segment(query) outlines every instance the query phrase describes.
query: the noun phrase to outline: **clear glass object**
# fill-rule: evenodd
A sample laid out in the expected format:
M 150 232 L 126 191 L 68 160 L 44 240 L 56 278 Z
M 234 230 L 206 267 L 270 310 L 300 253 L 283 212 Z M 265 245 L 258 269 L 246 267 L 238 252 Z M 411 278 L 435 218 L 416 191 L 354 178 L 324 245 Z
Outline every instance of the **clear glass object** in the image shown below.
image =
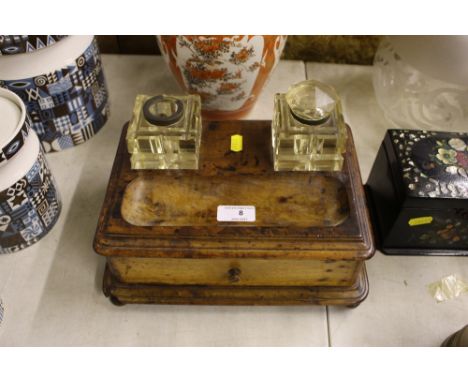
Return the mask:
M 276 93 L 274 103 L 274 114 L 272 124 L 272 138 L 274 167 L 275 171 L 338 171 L 342 169 L 343 157 L 346 147 L 347 132 L 342 113 L 339 97 L 333 88 L 320 82 L 312 80 L 307 80 L 291 86 L 285 94 Z
M 175 96 L 160 95 L 156 96 L 137 95 L 134 106 L 132 119 L 130 122 L 126 138 L 128 151 L 131 155 L 131 169 L 198 169 L 201 132 L 201 101 L 199 95 Z
M 437 302 L 441 302 L 453 299 L 459 297 L 463 293 L 468 293 L 468 283 L 461 279 L 455 275 L 450 275 L 428 285 L 429 292 L 432 296 Z
M 448 82 L 434 78 L 422 72 L 405 61 L 396 50 L 388 38 L 384 38 L 380 44 L 375 56 L 373 82 L 377 100 L 386 117 L 396 128 L 411 129 L 458 131 L 465 131 L 468 124 L 468 87 L 460 84 Z

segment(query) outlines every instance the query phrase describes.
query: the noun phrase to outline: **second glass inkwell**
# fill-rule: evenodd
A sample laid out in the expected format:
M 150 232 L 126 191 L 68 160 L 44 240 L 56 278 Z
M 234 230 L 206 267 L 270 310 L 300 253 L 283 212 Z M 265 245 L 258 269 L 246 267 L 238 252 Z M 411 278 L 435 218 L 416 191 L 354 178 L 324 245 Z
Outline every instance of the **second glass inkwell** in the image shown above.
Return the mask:
M 338 95 L 332 87 L 314 80 L 309 80 L 292 85 L 286 94 L 275 94 L 275 106 L 272 124 L 272 138 L 274 169 L 278 171 L 338 171 L 342 169 L 343 161 L 343 154 L 346 148 L 347 133 L 342 114 L 341 105 Z

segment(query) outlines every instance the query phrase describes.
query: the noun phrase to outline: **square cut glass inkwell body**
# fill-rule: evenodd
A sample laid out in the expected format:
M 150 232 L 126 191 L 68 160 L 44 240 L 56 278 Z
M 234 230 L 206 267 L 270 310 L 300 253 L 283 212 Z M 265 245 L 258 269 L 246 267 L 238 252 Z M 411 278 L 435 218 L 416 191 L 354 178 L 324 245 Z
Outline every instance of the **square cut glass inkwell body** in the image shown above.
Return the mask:
M 156 96 L 137 95 L 134 105 L 132 119 L 129 124 L 126 138 L 128 151 L 131 155 L 131 169 L 198 169 L 201 132 L 201 101 L 199 95 L 175 96 L 160 95 Z
M 287 93 L 275 94 L 272 128 L 273 161 L 275 171 L 341 171 L 343 163 L 343 155 L 346 149 L 347 132 L 342 113 L 339 97 L 332 87 L 314 80 L 307 80 L 291 86 Z

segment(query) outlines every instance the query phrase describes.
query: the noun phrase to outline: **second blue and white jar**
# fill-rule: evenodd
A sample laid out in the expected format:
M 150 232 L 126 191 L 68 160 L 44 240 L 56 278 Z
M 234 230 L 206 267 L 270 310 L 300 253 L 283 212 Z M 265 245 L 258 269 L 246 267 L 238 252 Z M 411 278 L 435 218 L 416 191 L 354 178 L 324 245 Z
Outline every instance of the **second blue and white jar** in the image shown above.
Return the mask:
M 0 86 L 12 91 L 22 99 L 32 120 L 32 129 L 37 133 L 45 152 L 58 151 L 78 145 L 90 139 L 103 127 L 108 117 L 108 94 L 103 71 L 100 54 L 96 39 L 92 36 L 69 36 L 63 38 L 52 45 L 32 52 L 5 56 L 0 56 Z
M 0 155 L 2 159 L 0 163 L 0 254 L 11 253 L 25 248 L 35 243 L 49 232 L 55 224 L 60 214 L 61 204 L 57 187 L 46 160 L 37 136 L 30 128 L 30 124 L 25 107 L 20 98 L 10 91 L 0 88 Z

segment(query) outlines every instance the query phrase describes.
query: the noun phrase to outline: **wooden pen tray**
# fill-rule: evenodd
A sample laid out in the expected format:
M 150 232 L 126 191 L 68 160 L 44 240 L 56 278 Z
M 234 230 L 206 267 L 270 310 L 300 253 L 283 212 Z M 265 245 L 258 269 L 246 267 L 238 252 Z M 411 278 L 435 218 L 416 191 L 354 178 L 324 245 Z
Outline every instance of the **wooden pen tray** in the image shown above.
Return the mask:
M 339 225 L 350 216 L 347 195 L 341 181 L 333 177 L 303 173 L 288 173 L 230 176 L 202 176 L 196 171 L 183 175 L 167 173 L 163 170 L 135 178 L 125 189 L 121 210 L 123 219 L 136 226 L 177 226 L 206 227 L 219 225 L 246 226 L 323 227 Z M 255 222 L 231 222 L 217 221 L 217 208 L 220 204 L 227 205 L 253 205 L 257 211 Z

